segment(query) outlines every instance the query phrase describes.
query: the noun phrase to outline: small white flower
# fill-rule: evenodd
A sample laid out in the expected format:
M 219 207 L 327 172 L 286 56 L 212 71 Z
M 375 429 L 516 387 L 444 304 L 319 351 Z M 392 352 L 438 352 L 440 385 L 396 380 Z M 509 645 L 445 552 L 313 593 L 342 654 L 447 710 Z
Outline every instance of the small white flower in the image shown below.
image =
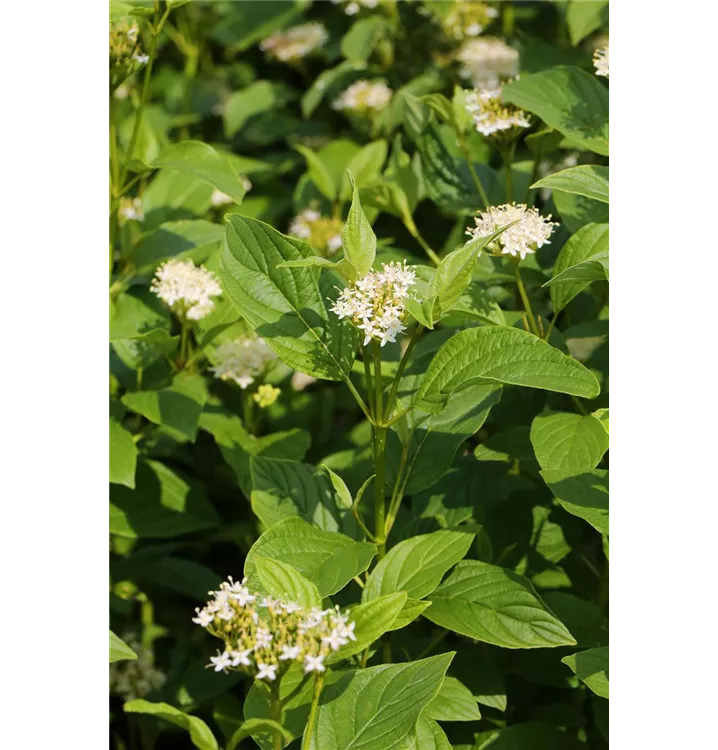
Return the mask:
M 223 620 L 228 621 L 232 620 L 235 616 L 235 612 L 233 608 L 228 605 L 230 604 L 225 604 L 219 611 L 217 614 L 218 617 Z
M 212 359 L 218 364 L 210 369 L 218 379 L 234 381 L 243 390 L 253 383 L 255 379 L 263 373 L 276 356 L 263 339 L 251 334 L 220 345 L 212 355 Z
M 128 199 L 130 198 L 122 198 L 118 211 L 120 217 L 126 221 L 131 220 L 142 222 L 145 219 L 142 202 L 140 198 Z
M 210 661 L 213 666 L 215 672 L 226 671 L 229 666 L 231 666 L 231 658 L 228 652 L 225 651 L 215 657 L 210 657 Z
M 325 656 L 321 655 L 316 656 L 306 655 L 304 659 L 304 673 L 307 674 L 311 672 L 325 672 L 324 660 Z
M 232 651 L 229 652 L 232 659 L 231 666 L 236 667 L 241 665 L 244 666 L 250 666 L 251 664 L 249 657 L 251 653 L 251 649 L 246 649 L 248 650 Z
M 298 604 L 294 602 L 288 601 L 286 602 L 281 602 L 280 605 L 288 615 L 296 612 L 300 612 L 303 608 Z
M 333 629 L 328 636 L 322 637 L 321 642 L 330 647 L 332 651 L 337 651 L 342 646 L 349 642 L 345 639 L 344 639 L 338 629 Z
M 344 645 L 350 641 L 356 641 L 357 639 L 354 631 L 356 623 L 354 621 L 350 623 L 341 625 L 338 629 L 341 637 L 345 641 Z
M 596 71 L 596 75 L 607 77 L 609 77 L 609 47 L 607 44 L 606 47 L 596 50 L 593 57 L 593 61 Z
M 207 627 L 212 623 L 214 619 L 214 615 L 205 609 L 199 610 L 201 609 L 197 608 L 195 610 L 198 616 L 192 619 L 193 622 L 200 625 L 202 627 Z
M 133 58 L 137 63 L 141 65 L 145 65 L 149 60 L 149 56 L 145 54 L 134 54 Z
M 273 682 L 276 678 L 276 673 L 279 665 L 274 664 L 266 665 L 258 663 L 257 665 L 258 669 L 258 672 L 256 676 L 257 679 L 266 679 Z
M 282 651 L 282 652 L 278 658 L 281 660 L 294 660 L 298 658 L 301 652 L 301 648 L 298 646 L 292 646 L 284 645 Z
M 273 635 L 267 628 L 263 627 L 258 627 L 255 634 L 255 650 L 263 648 L 269 648 L 273 639 Z

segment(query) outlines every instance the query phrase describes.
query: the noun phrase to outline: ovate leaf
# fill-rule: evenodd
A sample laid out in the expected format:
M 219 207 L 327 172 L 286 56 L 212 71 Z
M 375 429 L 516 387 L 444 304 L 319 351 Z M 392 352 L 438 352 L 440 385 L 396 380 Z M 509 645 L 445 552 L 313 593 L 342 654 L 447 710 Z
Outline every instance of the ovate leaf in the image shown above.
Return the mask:
M 453 572 L 431 595 L 432 606 L 427 609 L 424 616 L 436 624 L 474 639 L 506 648 L 538 648 L 570 645 L 576 643 L 570 633 L 541 600 L 528 579 L 507 569 L 474 560 L 466 560 L 459 563 Z
M 110 663 L 123 660 L 137 660 L 138 657 L 136 653 L 116 635 L 110 630 L 109 640 L 110 639 L 109 659 Z
M 338 293 L 336 288 L 338 279 L 327 271 L 318 276 L 315 270 L 307 268 L 276 268 L 281 262 L 311 258 L 314 254 L 309 246 L 298 240 L 284 236 L 263 222 L 233 214 L 228 222 L 221 262 L 222 283 L 234 305 L 251 326 L 288 366 L 312 376 L 332 380 L 340 380 L 347 377 L 354 359 L 358 342 L 358 333 L 353 327 L 344 323 L 328 309 L 329 297 Z
M 594 399 L 600 393 L 600 387 L 594 375 L 581 364 L 533 335 L 515 328 L 489 326 L 461 331 L 453 336 L 441 347 L 432 361 L 423 379 L 416 398 L 416 405 L 428 411 L 439 411 L 454 390 L 472 381 L 483 380 L 543 389 Z
M 586 148 L 603 155 L 609 154 L 608 118 L 608 90 L 595 76 L 573 66 L 558 66 L 540 72 L 522 76 L 505 86 L 502 91 L 502 100 L 540 116 L 545 123 Z
M 384 665 L 346 673 L 334 684 L 325 688 L 321 697 L 309 750 L 325 750 L 337 748 L 344 750 L 402 750 L 410 746 L 415 734 L 417 722 L 423 709 L 436 695 L 453 656 L 451 652 L 414 662 Z
M 304 608 L 309 609 L 320 605 L 321 599 L 315 585 L 304 577 L 292 566 L 282 562 L 268 558 L 256 557 L 255 563 L 260 582 L 263 588 L 272 596 L 298 603 Z
M 132 434 L 114 419 L 110 419 L 110 482 L 124 485 L 133 489 L 135 485 L 135 474 L 138 450 L 132 438 Z
M 336 198 L 337 186 L 333 177 L 329 169 L 324 163 L 319 155 L 307 147 L 298 144 L 293 147 L 305 158 L 307 165 L 309 177 L 319 190 L 328 200 L 332 201 Z
M 530 186 L 532 189 L 547 188 L 557 191 L 566 192 L 584 196 L 605 203 L 609 203 L 609 188 L 608 167 L 592 165 L 580 165 L 551 174 Z
M 362 600 L 366 602 L 394 591 L 406 591 L 409 597 L 420 599 L 430 594 L 440 582 L 444 574 L 454 565 L 465 556 L 474 538 L 474 533 L 448 530 L 441 530 L 425 535 L 419 535 L 399 543 L 379 562 L 370 575 L 362 594 Z
M 425 709 L 424 715 L 438 721 L 474 721 L 482 719 L 476 700 L 469 689 L 459 680 L 448 675 L 442 684 L 439 693 Z
M 536 457 L 542 469 L 571 474 L 576 474 L 586 470 L 594 469 L 608 448 L 608 435 L 600 421 L 591 415 L 579 415 L 574 413 L 548 412 L 538 415 L 532 422 L 530 434 Z
M 355 269 L 359 278 L 363 278 L 372 268 L 376 253 L 376 236 L 362 209 L 357 186 L 353 182 L 353 195 L 352 202 L 347 219 L 342 230 L 342 242 L 345 256 Z
M 609 531 L 609 502 L 608 471 L 595 469 L 571 476 L 567 476 L 562 470 L 542 471 L 541 474 L 561 505 L 570 513 L 584 519 L 603 535 L 607 535 Z

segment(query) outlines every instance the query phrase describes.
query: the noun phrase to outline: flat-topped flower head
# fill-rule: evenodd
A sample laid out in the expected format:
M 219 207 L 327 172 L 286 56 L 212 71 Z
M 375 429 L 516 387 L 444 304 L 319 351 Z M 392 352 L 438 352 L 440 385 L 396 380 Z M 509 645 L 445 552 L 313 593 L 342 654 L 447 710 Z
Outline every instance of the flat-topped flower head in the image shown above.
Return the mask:
M 474 86 L 481 88 L 497 86 L 502 80 L 516 77 L 519 72 L 519 53 L 500 39 L 491 37 L 483 37 L 476 39 L 472 39 L 464 43 L 456 56 L 457 60 L 463 65 L 460 71 L 461 76 L 473 81 Z
M 219 672 L 240 670 L 266 682 L 279 681 L 292 663 L 301 664 L 305 673 L 325 671 L 325 659 L 356 638 L 354 634 L 355 623 L 351 621 L 348 611 L 343 613 L 338 608 L 323 610 L 317 607 L 307 609 L 294 601 L 251 593 L 246 578 L 236 583 L 231 579 L 221 584 L 218 590 L 209 592 L 213 598 L 191 619 L 223 642 L 224 648 L 211 658 L 208 666 Z
M 607 43 L 605 48 L 598 49 L 594 52 L 593 61 L 596 71 L 596 75 L 600 76 L 609 77 L 609 47 Z
M 379 4 L 379 0 L 351 0 L 351 2 L 344 2 L 344 0 L 332 0 L 333 2 L 342 4 L 345 14 L 351 16 L 355 15 L 363 9 L 374 9 Z
M 344 288 L 331 309 L 340 319 L 347 318 L 353 325 L 364 333 L 364 346 L 374 339 L 383 346 L 388 342 L 395 342 L 397 334 L 407 329 L 403 323 L 406 316 L 405 300 L 409 295 L 409 288 L 417 282 L 415 272 L 404 263 L 395 262 L 383 265 L 382 271 L 370 271 L 362 278 Z
M 171 259 L 158 267 L 150 289 L 182 319 L 199 320 L 207 316 L 214 308 L 215 304 L 212 298 L 222 294 L 222 288 L 214 274 L 201 266 L 197 267 L 191 260 L 185 261 Z
M 276 355 L 267 345 L 263 339 L 253 334 L 249 334 L 222 344 L 214 351 L 213 358 L 216 364 L 211 369 L 217 378 L 234 382 L 242 389 L 246 389 L 260 376 L 265 372 L 271 362 L 276 359 Z
M 393 91 L 382 81 L 372 81 L 361 79 L 352 84 L 334 100 L 332 107 L 337 110 L 342 110 L 363 115 L 378 113 L 387 107 L 392 97 Z
M 499 14 L 497 9 L 482 2 L 475 2 L 471 0 L 456 0 L 443 22 L 443 28 L 448 37 L 457 40 L 462 40 L 479 36 L 483 31 Z
M 283 62 L 298 60 L 305 57 L 319 47 L 325 44 L 328 38 L 326 30 L 323 24 L 316 22 L 312 22 L 290 28 L 286 31 L 275 33 L 260 43 L 260 48 L 271 56 Z
M 543 218 L 536 208 L 529 208 L 524 204 L 513 203 L 489 207 L 488 211 L 480 212 L 475 218 L 476 227 L 465 232 L 474 239 L 488 236 L 507 225 L 517 221 L 486 248 L 497 255 L 506 254 L 523 259 L 528 254 L 533 253 L 542 246 L 550 243 L 549 239 L 557 223 L 550 221 L 551 215 Z
M 486 137 L 495 136 L 510 137 L 518 135 L 520 129 L 530 127 L 531 123 L 528 114 L 510 104 L 505 104 L 501 102 L 502 85 L 498 86 L 489 88 L 475 89 L 466 93 L 465 102 L 466 109 L 472 117 L 477 131 Z
M 307 241 L 322 257 L 331 258 L 342 248 L 342 239 L 341 234 L 344 224 L 339 218 L 331 218 L 322 216 L 319 212 L 311 208 L 306 208 L 292 220 L 288 231 L 290 235 Z

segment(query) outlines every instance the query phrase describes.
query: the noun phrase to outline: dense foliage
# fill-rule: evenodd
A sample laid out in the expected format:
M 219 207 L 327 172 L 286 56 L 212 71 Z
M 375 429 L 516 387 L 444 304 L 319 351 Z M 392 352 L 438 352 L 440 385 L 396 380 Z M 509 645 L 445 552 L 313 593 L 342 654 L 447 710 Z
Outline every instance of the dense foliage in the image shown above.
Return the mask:
M 110 608 L 111 740 L 115 748 L 302 748 L 306 750 L 555 750 L 608 746 L 608 2 L 224 2 L 110 2 L 110 6 Z

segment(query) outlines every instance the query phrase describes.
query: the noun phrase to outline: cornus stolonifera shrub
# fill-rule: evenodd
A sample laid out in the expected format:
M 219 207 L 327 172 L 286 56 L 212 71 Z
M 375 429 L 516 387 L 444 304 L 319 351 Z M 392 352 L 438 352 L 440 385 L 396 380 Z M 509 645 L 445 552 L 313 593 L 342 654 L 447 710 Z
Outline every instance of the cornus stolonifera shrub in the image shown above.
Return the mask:
M 279 748 L 300 750 L 605 749 L 608 741 L 608 2 L 353 1 L 344 2 L 141 2 L 110 0 L 110 685 L 112 746 L 124 750 Z

